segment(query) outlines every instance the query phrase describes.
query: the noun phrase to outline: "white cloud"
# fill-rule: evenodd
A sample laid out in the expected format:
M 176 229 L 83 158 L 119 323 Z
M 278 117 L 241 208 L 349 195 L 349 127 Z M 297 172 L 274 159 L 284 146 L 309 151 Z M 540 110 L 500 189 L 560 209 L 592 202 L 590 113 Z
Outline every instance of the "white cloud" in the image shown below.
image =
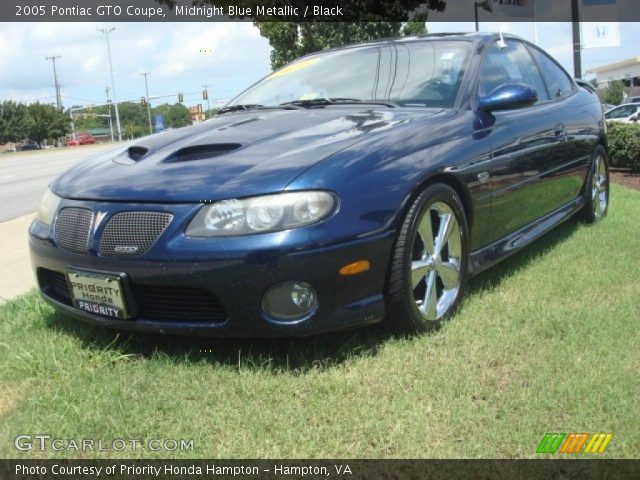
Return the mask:
M 138 74 L 143 71 L 150 71 L 149 84 L 151 94 L 174 94 L 181 92 L 199 91 L 203 82 L 215 83 L 212 98 L 229 97 L 269 71 L 269 44 L 251 23 L 220 22 L 216 23 L 119 23 L 110 35 L 113 66 L 119 100 L 140 98 L 144 93 L 144 82 Z M 65 104 L 78 103 L 82 100 L 103 101 L 105 86 L 110 85 L 107 51 L 105 36 L 96 30 L 104 25 L 93 23 L 15 23 L 4 25 L 0 33 L 0 98 L 8 97 L 23 100 L 41 98 L 43 92 L 53 94 L 53 73 L 51 62 L 45 60 L 44 56 L 61 55 L 56 64 Z M 177 98 L 167 98 L 167 101 L 176 102 Z M 196 99 L 186 98 L 186 104 Z

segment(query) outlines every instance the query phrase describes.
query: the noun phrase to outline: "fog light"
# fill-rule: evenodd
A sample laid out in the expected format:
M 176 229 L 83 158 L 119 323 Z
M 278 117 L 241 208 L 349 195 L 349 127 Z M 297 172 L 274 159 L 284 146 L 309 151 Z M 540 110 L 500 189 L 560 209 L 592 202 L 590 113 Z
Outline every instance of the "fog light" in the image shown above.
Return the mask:
M 317 293 L 312 286 L 304 282 L 284 282 L 271 287 L 264 296 L 262 302 L 262 307 L 264 312 L 275 320 L 286 321 L 294 321 L 306 317 L 316 309 L 318 305 Z

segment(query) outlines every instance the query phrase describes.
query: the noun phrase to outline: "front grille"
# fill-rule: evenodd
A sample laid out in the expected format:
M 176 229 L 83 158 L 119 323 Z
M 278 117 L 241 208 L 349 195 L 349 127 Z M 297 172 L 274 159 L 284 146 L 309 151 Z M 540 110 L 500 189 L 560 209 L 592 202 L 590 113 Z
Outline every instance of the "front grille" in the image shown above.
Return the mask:
M 61 248 L 77 253 L 87 252 L 88 244 L 93 216 L 93 212 L 87 208 L 68 207 L 60 210 L 57 217 L 55 225 L 55 236 L 56 242 Z
M 152 321 L 170 321 L 196 323 L 223 323 L 226 319 L 226 313 L 218 298 L 212 293 L 204 290 L 189 288 L 146 285 L 134 283 L 130 285 L 137 310 L 137 317 Z M 44 294 L 66 305 L 72 305 L 70 294 L 65 274 L 41 268 L 37 272 L 39 285 Z
M 99 253 L 103 256 L 130 256 L 141 255 L 151 248 L 173 219 L 173 215 L 169 213 L 142 211 L 130 211 L 115 214 L 108 222 L 102 234 L 99 247 Z
M 159 321 L 180 321 L 200 323 L 220 323 L 225 321 L 226 315 L 222 305 L 213 293 L 203 290 L 187 288 L 132 284 L 131 289 L 137 304 L 139 317 Z

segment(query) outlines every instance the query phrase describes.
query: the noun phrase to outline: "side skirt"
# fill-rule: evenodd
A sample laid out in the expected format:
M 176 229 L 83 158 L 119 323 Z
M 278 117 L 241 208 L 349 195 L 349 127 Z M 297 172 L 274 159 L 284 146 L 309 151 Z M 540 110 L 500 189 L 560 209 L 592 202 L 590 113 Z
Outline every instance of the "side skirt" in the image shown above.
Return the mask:
M 469 260 L 469 275 L 475 275 L 487 269 L 531 243 L 556 226 L 567 220 L 584 206 L 584 201 L 581 195 L 571 202 L 528 225 L 486 246 L 471 253 Z

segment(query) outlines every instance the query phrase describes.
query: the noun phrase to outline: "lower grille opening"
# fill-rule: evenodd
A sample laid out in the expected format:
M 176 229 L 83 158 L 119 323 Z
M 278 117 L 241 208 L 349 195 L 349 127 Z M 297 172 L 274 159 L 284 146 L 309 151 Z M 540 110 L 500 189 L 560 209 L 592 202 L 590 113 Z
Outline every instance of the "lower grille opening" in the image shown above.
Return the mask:
M 64 274 L 54 271 L 40 268 L 37 272 L 37 276 L 39 285 L 44 294 L 51 298 L 64 304 L 71 306 L 72 304 L 71 296 L 69 290 L 66 277 Z
M 172 321 L 188 323 L 223 323 L 226 319 L 226 314 L 224 308 L 216 296 L 209 291 L 190 288 L 147 285 L 131 283 L 130 287 L 138 312 L 138 317 L 151 321 Z M 65 274 L 47 269 L 39 268 L 37 274 L 38 282 L 43 293 L 47 296 L 61 303 L 71 306 L 72 302 Z
M 160 321 L 179 321 L 201 323 L 221 323 L 225 321 L 226 315 L 223 307 L 215 295 L 208 291 L 190 288 L 144 285 L 132 283 L 131 288 L 138 310 L 138 317 Z

